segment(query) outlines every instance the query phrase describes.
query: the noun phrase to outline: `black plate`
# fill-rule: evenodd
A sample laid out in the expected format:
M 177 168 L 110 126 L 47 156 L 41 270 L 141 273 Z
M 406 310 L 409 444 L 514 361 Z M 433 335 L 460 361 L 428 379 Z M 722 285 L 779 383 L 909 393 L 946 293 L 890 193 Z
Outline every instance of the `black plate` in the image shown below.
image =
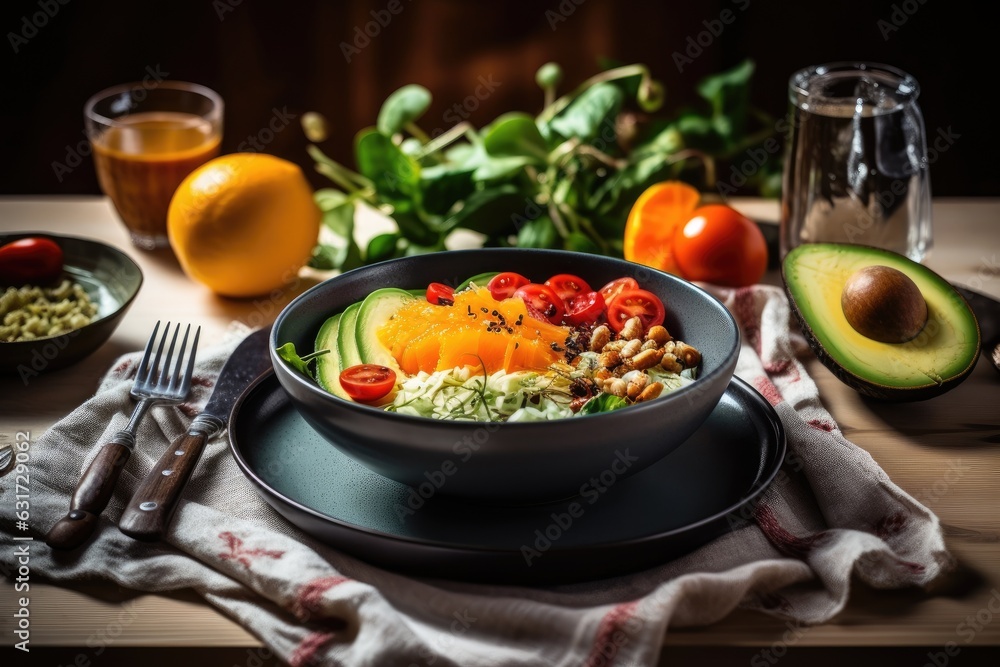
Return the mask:
M 584 479 L 582 496 L 544 505 L 509 507 L 486 506 L 430 492 L 430 480 L 423 500 L 414 489 L 374 473 L 330 445 L 301 418 L 271 372 L 265 374 L 244 393 L 232 412 L 228 439 L 236 461 L 267 502 L 302 530 L 345 552 L 379 566 L 411 574 L 454 579 L 512 583 L 554 583 L 606 577 L 649 567 L 687 553 L 741 523 L 742 510 L 771 482 L 783 459 L 786 445 L 782 426 L 772 407 L 745 382 L 735 377 L 718 405 L 698 432 L 667 457 L 636 475 L 618 481 L 611 466 L 593 483 Z M 628 448 L 624 442 L 618 470 L 624 466 Z

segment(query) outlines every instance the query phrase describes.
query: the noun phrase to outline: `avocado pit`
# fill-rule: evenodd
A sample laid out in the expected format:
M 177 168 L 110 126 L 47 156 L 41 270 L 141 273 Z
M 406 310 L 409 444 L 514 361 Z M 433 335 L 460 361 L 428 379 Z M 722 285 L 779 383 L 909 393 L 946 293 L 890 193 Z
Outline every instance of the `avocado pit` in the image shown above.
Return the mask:
M 841 305 L 846 319 L 857 332 L 871 339 L 886 343 L 902 343 L 913 339 L 920 333 L 927 321 L 927 305 L 918 287 L 910 277 L 897 269 L 881 265 L 873 265 L 861 269 L 850 276 L 846 282 L 841 297 Z

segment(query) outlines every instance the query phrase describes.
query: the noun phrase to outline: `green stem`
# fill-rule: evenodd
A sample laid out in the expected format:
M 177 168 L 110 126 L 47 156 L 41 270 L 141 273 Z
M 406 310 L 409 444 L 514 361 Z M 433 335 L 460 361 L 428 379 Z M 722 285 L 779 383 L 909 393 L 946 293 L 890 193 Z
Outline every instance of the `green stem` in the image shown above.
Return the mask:
M 430 142 L 430 137 L 418 126 L 413 121 L 405 124 L 405 129 L 413 136 L 420 140 L 425 145 Z
M 605 71 L 591 77 L 585 81 L 572 91 L 546 106 L 538 117 L 539 121 L 545 122 L 551 119 L 565 108 L 577 97 L 592 86 L 601 83 L 631 76 L 641 75 L 644 81 L 652 77 L 646 65 L 634 64 Z
M 607 243 L 604 238 L 600 235 L 592 225 L 588 218 L 584 216 L 577 216 L 580 227 L 603 251 L 607 251 Z
M 315 168 L 317 172 L 325 176 L 338 185 L 343 189 L 350 194 L 354 194 L 360 190 L 357 185 L 342 177 L 339 172 L 325 163 L 316 163 Z
M 550 201 L 548 208 L 549 215 L 561 238 L 566 239 L 569 235 L 569 231 L 566 225 L 558 211 L 556 205 Z
M 479 144 L 479 137 L 474 128 L 470 123 L 463 121 L 426 143 L 420 153 L 415 157 L 419 159 L 436 152 L 458 139 L 465 136 L 474 144 Z
M 350 192 L 354 192 L 359 188 L 371 188 L 374 184 L 368 179 L 344 167 L 324 154 L 317 146 L 310 144 L 307 148 L 308 153 L 316 163 L 317 170 L 333 180 Z M 320 169 L 321 164 L 327 169 Z

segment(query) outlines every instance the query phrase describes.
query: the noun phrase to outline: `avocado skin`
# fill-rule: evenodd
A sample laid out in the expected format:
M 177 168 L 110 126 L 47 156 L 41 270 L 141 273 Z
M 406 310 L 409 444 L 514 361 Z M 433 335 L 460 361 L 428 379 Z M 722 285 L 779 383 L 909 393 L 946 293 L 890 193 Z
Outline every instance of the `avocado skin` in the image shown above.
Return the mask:
M 933 398 L 949 391 L 966 379 L 974 369 L 981 353 L 981 334 L 978 321 L 973 317 L 975 323 L 977 342 L 975 353 L 966 367 L 957 374 L 940 383 L 934 383 L 918 387 L 895 387 L 867 380 L 853 373 L 835 361 L 818 340 L 811 326 L 803 315 L 795 300 L 788 283 L 785 261 L 781 265 L 781 271 L 783 288 L 794 315 L 808 344 L 821 363 L 841 381 L 859 393 L 874 400 L 889 402 L 908 402 L 921 401 Z M 955 296 L 972 312 L 971 308 L 963 295 L 956 291 Z M 887 251 L 857 244 L 856 248 L 876 250 L 881 253 Z

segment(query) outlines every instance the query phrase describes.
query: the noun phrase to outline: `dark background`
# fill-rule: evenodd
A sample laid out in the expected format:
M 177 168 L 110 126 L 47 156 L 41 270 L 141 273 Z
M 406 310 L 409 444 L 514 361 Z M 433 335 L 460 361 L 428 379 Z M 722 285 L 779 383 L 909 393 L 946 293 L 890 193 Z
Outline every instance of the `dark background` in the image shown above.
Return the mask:
M 922 85 L 921 103 L 929 137 L 948 129 L 959 138 L 930 167 L 934 195 L 1000 195 L 996 133 L 996 5 L 926 0 L 827 3 L 720 0 L 699 3 L 616 0 L 527 0 L 521 1 L 399 0 L 403 9 L 348 64 L 342 49 L 390 0 L 278 3 L 243 0 L 108 1 L 5 0 L 0 19 L 3 38 L 1 194 L 98 194 L 91 158 L 74 156 L 83 137 L 82 107 L 88 96 L 105 87 L 142 78 L 151 67 L 173 78 L 202 83 L 220 92 L 226 102 L 223 152 L 231 152 L 270 123 L 277 109 L 296 115 L 320 110 L 330 121 L 331 137 L 322 147 L 335 158 L 352 167 L 351 142 L 355 132 L 373 123 L 382 100 L 399 86 L 416 81 L 431 90 L 435 102 L 420 124 L 428 131 L 450 127 L 448 108 L 474 92 L 481 76 L 500 84 L 469 118 L 479 127 L 508 110 L 539 111 L 543 97 L 533 80 L 536 67 L 551 59 L 566 69 L 563 92 L 599 70 L 599 57 L 646 63 L 667 86 L 666 112 L 698 101 L 693 89 L 698 79 L 751 57 L 756 63 L 751 101 L 774 116 L 787 113 L 786 81 L 792 71 L 811 64 L 848 59 L 890 63 L 912 73 Z M 323 183 L 305 152 L 306 141 L 296 119 L 275 135 L 264 150 L 301 164 L 317 187 Z M 672 58 L 727 7 L 737 16 L 681 73 Z M 59 10 L 14 52 L 13 35 L 31 35 L 23 21 L 42 12 L 42 5 Z M 57 176 L 54 162 L 72 168 Z

